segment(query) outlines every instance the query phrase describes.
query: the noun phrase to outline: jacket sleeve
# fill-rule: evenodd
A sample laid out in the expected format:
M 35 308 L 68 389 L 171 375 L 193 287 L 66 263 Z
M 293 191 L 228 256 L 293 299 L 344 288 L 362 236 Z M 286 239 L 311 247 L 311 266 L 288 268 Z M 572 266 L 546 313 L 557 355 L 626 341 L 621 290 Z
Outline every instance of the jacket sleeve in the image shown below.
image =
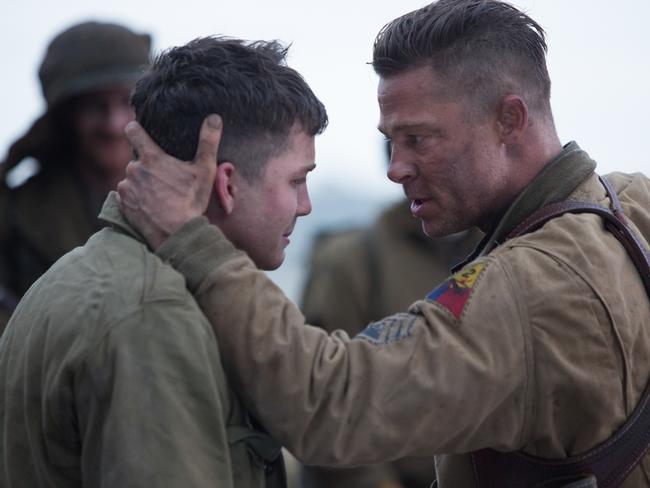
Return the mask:
M 74 394 L 82 447 L 81 466 L 84 486 L 105 487 L 125 486 L 134 487 L 233 487 L 233 480 L 226 433 L 226 410 L 225 381 L 214 336 L 195 305 L 182 300 L 166 299 L 146 303 L 111 328 L 106 337 L 92 350 L 76 374 Z
M 371 273 L 370 266 L 378 264 L 370 261 L 367 240 L 369 230 L 355 230 L 324 237 L 314 247 L 300 307 L 308 322 L 331 333 L 338 329 L 343 329 L 351 336 L 356 335 L 363 327 L 369 323 L 371 314 L 369 301 Z M 363 488 L 402 487 L 398 473 L 390 463 L 348 468 L 328 468 L 313 466 L 304 466 L 302 474 L 305 485 L 311 488 L 328 488 L 334 486 L 341 488 Z M 431 467 L 429 478 L 434 478 L 433 460 L 430 460 Z
M 521 445 L 526 409 L 528 362 L 525 344 L 528 340 L 521 324 L 524 319 L 506 274 L 499 271 L 498 263 L 488 265 L 460 317 L 433 300 L 418 301 L 406 312 L 376 322 L 352 340 L 338 331 L 330 335 L 322 330 L 304 325 L 303 315 L 263 273 L 257 270 L 244 253 L 236 250 L 216 227 L 208 225 L 205 218 L 196 218 L 165 242 L 157 252 L 185 276 L 189 288 L 195 295 L 217 335 L 228 375 L 243 399 L 270 432 L 304 463 L 335 466 L 369 464 L 420 454 L 464 452 L 487 446 L 515 449 Z M 501 304 L 497 307 L 488 306 L 497 296 Z

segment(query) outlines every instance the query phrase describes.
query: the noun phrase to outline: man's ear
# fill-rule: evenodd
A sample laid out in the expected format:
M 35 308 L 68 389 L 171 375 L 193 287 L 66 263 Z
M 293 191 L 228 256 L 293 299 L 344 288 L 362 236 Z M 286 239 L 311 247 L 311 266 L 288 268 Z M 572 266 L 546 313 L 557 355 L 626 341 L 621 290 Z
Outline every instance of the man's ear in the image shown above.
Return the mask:
M 230 215 L 234 208 L 234 193 L 236 192 L 236 188 L 234 180 L 236 175 L 236 167 L 230 162 L 223 162 L 218 164 L 217 169 L 217 173 L 214 184 L 214 190 L 215 196 L 225 215 Z
M 521 135 L 527 127 L 529 122 L 529 111 L 527 106 L 523 99 L 516 95 L 508 95 L 502 99 L 498 107 L 498 126 L 499 134 L 503 143 L 508 144 L 512 144 L 518 141 Z

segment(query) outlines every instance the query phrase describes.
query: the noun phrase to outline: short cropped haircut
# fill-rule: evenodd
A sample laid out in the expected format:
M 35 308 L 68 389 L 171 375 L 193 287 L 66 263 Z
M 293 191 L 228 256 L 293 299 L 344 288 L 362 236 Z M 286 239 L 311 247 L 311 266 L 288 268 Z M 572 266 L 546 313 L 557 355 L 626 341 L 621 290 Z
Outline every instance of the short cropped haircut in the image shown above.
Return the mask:
M 430 65 L 455 95 L 467 96 L 476 108 L 485 111 L 492 107 L 504 95 L 514 93 L 522 95 L 531 108 L 550 115 L 550 80 L 547 69 L 545 32 L 539 24 L 510 4 L 496 0 L 440 0 L 394 20 L 382 28 L 375 41 L 373 56 L 373 68 L 380 77 L 386 78 L 423 65 Z
M 257 41 L 251 42 L 225 37 L 205 37 L 196 39 L 183 46 L 172 48 L 158 55 L 138 82 L 132 95 L 132 104 L 138 121 L 163 150 L 175 157 L 185 161 L 193 159 L 197 147 L 200 128 L 205 117 L 213 112 L 219 114 L 223 121 L 223 132 L 218 155 L 218 162 L 231 161 L 249 182 L 262 176 L 266 161 L 284 151 L 291 131 L 296 123 L 309 135 L 319 135 L 325 128 L 328 121 L 325 109 L 300 74 L 285 64 L 287 49 L 276 41 Z

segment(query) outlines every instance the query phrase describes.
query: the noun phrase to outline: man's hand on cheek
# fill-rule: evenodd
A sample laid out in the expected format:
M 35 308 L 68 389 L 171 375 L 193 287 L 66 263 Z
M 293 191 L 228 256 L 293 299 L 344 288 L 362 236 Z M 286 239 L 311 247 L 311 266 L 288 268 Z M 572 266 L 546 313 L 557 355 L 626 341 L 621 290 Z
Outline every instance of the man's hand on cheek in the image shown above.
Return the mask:
M 127 125 L 125 132 L 137 155 L 138 159 L 129 163 L 126 172 L 126 178 L 118 184 L 117 190 L 119 194 L 121 209 L 129 223 L 141 233 L 154 250 L 170 235 L 190 220 L 205 213 L 212 192 L 216 171 L 217 152 L 222 132 L 222 122 L 220 116 L 212 114 L 205 119 L 201 129 L 197 151 L 194 160 L 190 162 L 181 161 L 167 154 L 154 142 L 137 122 L 132 122 Z

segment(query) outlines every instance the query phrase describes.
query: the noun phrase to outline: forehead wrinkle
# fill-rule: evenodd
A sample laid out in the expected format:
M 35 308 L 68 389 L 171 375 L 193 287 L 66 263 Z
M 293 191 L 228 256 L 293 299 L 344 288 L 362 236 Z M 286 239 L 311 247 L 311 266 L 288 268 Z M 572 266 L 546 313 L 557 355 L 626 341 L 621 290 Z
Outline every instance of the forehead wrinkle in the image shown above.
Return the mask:
M 385 126 L 379 125 L 377 129 L 385 135 L 387 135 L 390 133 L 397 133 L 410 131 L 425 130 L 431 132 L 438 131 L 439 127 L 435 123 L 429 122 L 405 122 L 401 123 L 398 123 L 394 125 L 389 124 Z

